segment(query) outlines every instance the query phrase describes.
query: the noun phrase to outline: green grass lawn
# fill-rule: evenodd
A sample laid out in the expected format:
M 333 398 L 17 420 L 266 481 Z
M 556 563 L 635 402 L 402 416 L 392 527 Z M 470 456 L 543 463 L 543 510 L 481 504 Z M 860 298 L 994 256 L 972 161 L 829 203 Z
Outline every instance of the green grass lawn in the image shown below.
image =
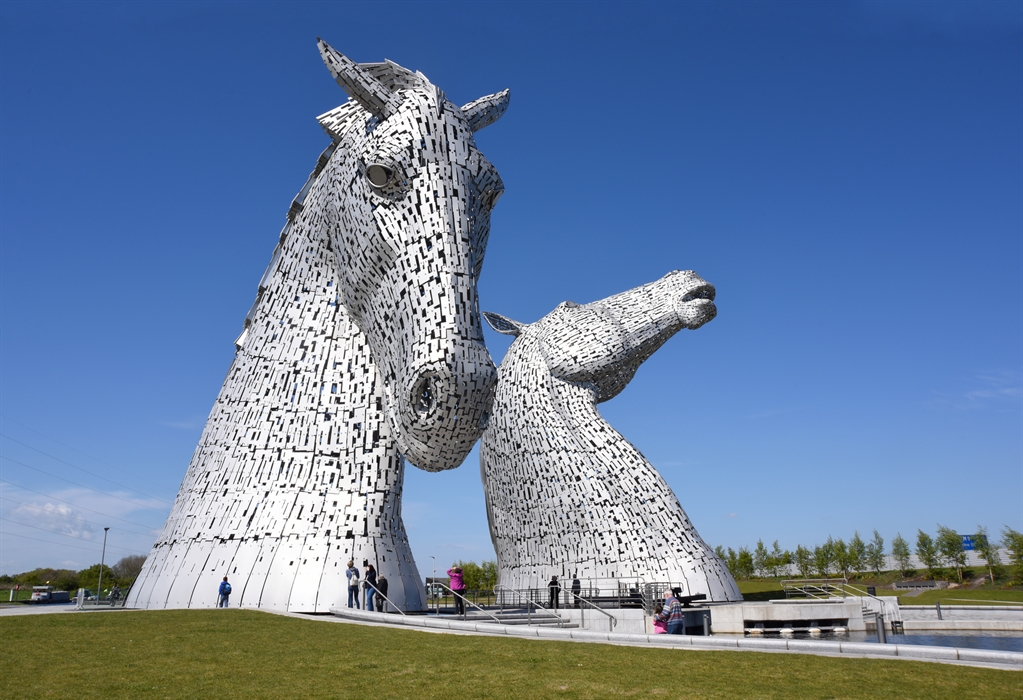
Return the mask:
M 1023 696 L 1023 673 L 920 662 L 830 658 L 801 655 L 650 649 L 593 644 L 439 634 L 298 619 L 236 609 L 226 610 L 82 613 L 1 618 L 0 623 L 8 655 L 0 681 L 0 696 L 7 698 L 138 698 L 294 698 L 614 698 L 618 697 L 795 698 L 1003 698 Z
M 904 591 L 890 591 L 885 594 L 900 594 L 900 605 L 933 605 L 937 602 L 950 605 L 963 605 L 980 604 L 989 605 L 996 602 L 1002 602 L 1023 604 L 1023 591 L 1015 590 L 1002 590 L 986 588 L 977 590 L 963 589 L 948 589 L 927 591 L 916 596 L 906 596 Z
M 768 580 L 745 580 L 737 582 L 744 599 L 748 601 L 761 601 L 775 599 L 785 599 L 786 595 L 778 580 L 766 579 Z
M 900 605 L 933 605 L 937 602 L 949 605 L 988 605 L 998 602 L 1023 604 L 1023 590 L 1009 589 L 986 586 L 978 589 L 963 588 L 930 590 L 915 596 L 907 596 L 908 591 L 877 587 L 876 596 L 900 596 Z M 778 580 L 760 580 L 738 581 L 738 586 L 745 600 L 750 601 L 760 601 L 786 598 L 785 594 Z M 851 582 L 853 588 L 865 590 L 867 585 L 859 582 Z

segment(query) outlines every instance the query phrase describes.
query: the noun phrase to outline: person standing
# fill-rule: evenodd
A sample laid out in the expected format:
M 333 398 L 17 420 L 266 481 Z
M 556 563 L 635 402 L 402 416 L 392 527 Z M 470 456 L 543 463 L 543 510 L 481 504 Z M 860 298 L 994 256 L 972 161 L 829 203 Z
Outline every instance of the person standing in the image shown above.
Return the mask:
M 463 569 L 457 565 L 447 571 L 450 581 L 450 587 L 454 594 L 455 615 L 465 615 L 464 594 L 466 589 L 463 577 Z
M 579 598 L 581 594 L 581 584 L 577 572 L 574 573 L 571 585 L 571 591 L 573 594 L 573 600 L 576 608 L 580 608 L 581 604 Z
M 359 590 L 359 582 L 360 576 L 358 568 L 354 566 L 354 561 L 350 559 L 346 573 L 348 584 L 348 608 L 360 609 Z
M 373 612 L 374 608 L 373 598 L 377 591 L 377 573 L 373 564 L 367 564 L 365 575 L 365 587 L 366 591 L 365 598 L 365 609 Z
M 685 613 L 682 604 L 676 596 L 676 592 L 674 590 L 665 592 L 665 601 L 661 613 L 656 617 L 666 624 L 668 634 L 681 635 L 685 635 Z
M 549 607 L 556 611 L 558 609 L 561 587 L 557 575 L 553 575 L 550 582 L 548 583 L 549 597 Z
M 385 605 L 388 588 L 388 583 L 387 578 L 381 575 L 377 581 L 377 590 L 380 595 L 376 596 L 376 606 L 378 612 L 384 612 Z
M 232 589 L 231 585 L 228 581 L 228 577 L 224 576 L 218 590 L 218 607 L 227 608 L 229 599 Z

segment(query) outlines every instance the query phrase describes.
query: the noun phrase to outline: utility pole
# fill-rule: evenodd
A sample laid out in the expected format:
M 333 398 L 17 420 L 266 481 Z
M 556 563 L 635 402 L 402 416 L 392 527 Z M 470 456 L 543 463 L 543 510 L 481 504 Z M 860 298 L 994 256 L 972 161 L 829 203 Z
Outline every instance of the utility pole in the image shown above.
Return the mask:
M 111 529 L 108 527 L 104 527 L 104 536 L 103 547 L 101 557 L 101 567 L 99 573 L 99 578 L 97 594 L 97 603 L 99 603 L 102 598 L 102 578 L 105 561 L 105 550 L 108 530 Z

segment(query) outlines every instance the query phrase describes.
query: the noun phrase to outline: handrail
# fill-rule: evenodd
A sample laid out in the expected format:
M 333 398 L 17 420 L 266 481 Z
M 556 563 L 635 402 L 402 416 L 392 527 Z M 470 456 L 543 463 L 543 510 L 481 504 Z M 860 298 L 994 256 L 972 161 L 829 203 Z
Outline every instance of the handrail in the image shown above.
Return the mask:
M 859 597 L 877 600 L 881 609 L 880 614 L 884 622 L 897 621 L 901 622 L 901 614 L 897 596 L 894 602 L 875 595 L 871 595 L 865 590 L 859 590 L 855 585 L 846 583 L 843 587 L 843 592 L 847 592 L 848 588 Z
M 578 601 L 580 601 L 588 605 L 609 618 L 609 632 L 612 632 L 617 623 L 617 618 L 613 615 L 607 612 L 598 606 L 569 590 L 564 591 L 568 593 Z
M 527 624 L 531 624 L 531 614 L 530 605 L 536 607 L 538 611 L 542 610 L 546 613 L 550 614 L 547 608 L 545 608 L 537 603 L 524 596 L 518 591 L 498 583 L 494 588 L 495 594 L 499 591 L 510 592 L 517 596 L 520 601 L 524 601 L 526 605 L 527 615 Z M 559 620 L 558 625 L 563 626 L 563 620 L 558 614 L 552 615 Z M 502 612 L 503 610 L 503 597 L 502 599 Z
M 499 624 L 502 624 L 499 618 L 489 613 L 479 606 L 473 603 L 463 596 L 444 584 L 434 581 L 434 583 L 451 592 L 455 596 L 462 599 L 463 603 L 470 605 L 492 619 Z M 465 621 L 465 612 L 463 607 L 462 618 Z
M 395 604 L 374 585 L 366 580 L 365 585 L 371 588 L 375 591 L 374 595 L 380 596 L 396 610 L 404 616 L 407 616 L 405 612 L 402 610 Z M 382 612 L 386 613 L 386 609 Z

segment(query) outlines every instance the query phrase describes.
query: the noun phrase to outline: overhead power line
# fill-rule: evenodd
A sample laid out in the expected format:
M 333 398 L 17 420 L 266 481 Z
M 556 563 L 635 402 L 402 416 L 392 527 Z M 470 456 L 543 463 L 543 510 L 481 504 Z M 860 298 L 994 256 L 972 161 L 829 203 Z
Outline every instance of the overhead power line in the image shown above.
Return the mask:
M 0 521 L 3 521 L 38 530 L 59 536 L 65 537 L 82 541 L 94 542 L 93 540 L 55 531 L 2 517 L 0 517 Z M 130 549 L 108 544 L 107 549 L 116 549 L 135 553 L 135 550 Z M 17 534 L 8 532 L 7 534 Z
M 0 496 L 0 500 L 2 500 L 21 505 L 45 513 L 56 515 L 63 515 L 46 509 L 42 507 L 31 504 L 18 501 Z M 152 532 L 139 532 L 111 526 L 110 529 L 137 535 L 152 536 Z M 106 527 L 105 524 L 86 520 L 75 516 L 81 522 L 101 527 Z
M 24 463 L 6 456 L 0 454 L 0 459 L 6 460 L 20 465 L 41 473 L 52 478 L 59 479 L 80 487 L 108 497 L 117 499 L 134 505 L 138 507 L 153 508 L 150 506 L 143 506 L 137 502 L 98 490 L 45 471 L 36 467 Z M 167 502 L 161 500 L 162 504 Z
M 107 467 L 159 488 L 163 488 L 163 486 L 131 472 L 114 466 L 107 462 L 45 434 L 6 415 L 0 414 L 3 419 L 16 424 L 44 438 L 102 464 Z
M 35 541 L 42 542 L 62 547 L 76 548 L 90 551 L 94 551 L 95 548 L 88 548 L 64 543 L 60 543 L 47 540 L 43 540 L 15 533 L 7 532 L 3 532 L 3 536 L 12 536 Z M 135 550 L 124 550 L 134 554 L 140 554 L 145 555 L 146 553 Z M 108 544 L 108 548 L 111 548 Z
M 151 529 L 151 526 L 139 523 L 110 515 L 106 513 L 70 502 L 36 490 L 28 488 L 7 480 L 0 479 L 0 483 L 7 484 L 14 487 L 40 495 L 46 498 L 70 505 L 77 508 L 102 515 L 110 519 Z
M 25 447 L 78 470 L 97 478 L 128 490 L 170 505 L 168 501 L 125 485 L 98 474 L 80 467 L 69 462 L 0 432 L 0 436 Z

